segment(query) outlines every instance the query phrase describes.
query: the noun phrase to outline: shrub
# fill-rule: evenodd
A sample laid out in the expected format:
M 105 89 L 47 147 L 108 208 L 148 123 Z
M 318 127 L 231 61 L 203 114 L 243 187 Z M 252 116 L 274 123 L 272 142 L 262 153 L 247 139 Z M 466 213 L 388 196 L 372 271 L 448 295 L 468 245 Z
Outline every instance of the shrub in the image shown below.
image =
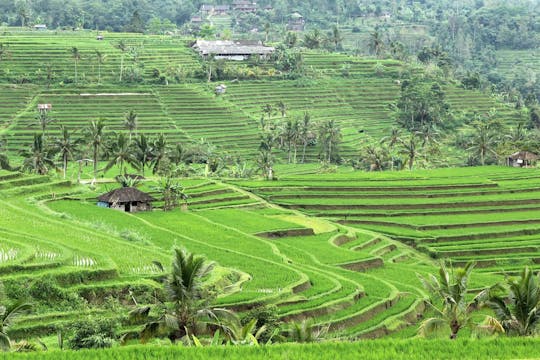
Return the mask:
M 86 348 L 90 349 L 105 348 L 112 347 L 117 338 L 116 333 L 119 327 L 119 323 L 115 320 L 111 319 L 96 319 L 88 318 L 88 319 L 73 324 L 69 330 L 73 333 L 69 340 L 69 348 L 76 350 Z

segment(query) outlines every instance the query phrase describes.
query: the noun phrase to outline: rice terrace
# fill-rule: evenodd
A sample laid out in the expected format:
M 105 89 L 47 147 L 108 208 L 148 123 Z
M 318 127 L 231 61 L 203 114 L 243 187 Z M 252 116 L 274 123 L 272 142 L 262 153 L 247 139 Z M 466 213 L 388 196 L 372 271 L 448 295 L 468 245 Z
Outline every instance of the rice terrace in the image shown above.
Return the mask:
M 538 67 L 540 5 L 537 0 L 487 1 L 362 1 L 358 2 L 228 1 L 14 1 L 0 0 L 0 354 L 3 359 L 239 359 L 534 359 L 540 357 L 540 83 Z

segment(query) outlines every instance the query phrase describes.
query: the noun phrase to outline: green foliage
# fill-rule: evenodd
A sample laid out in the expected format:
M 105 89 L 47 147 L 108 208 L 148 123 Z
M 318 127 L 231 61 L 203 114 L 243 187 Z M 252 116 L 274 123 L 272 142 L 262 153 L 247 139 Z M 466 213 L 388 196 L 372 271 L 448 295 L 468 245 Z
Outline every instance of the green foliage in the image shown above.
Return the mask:
M 68 330 L 72 334 L 69 338 L 68 342 L 69 348 L 74 350 L 85 349 L 94 349 L 109 348 L 113 346 L 118 338 L 116 333 L 118 329 L 119 325 L 115 320 L 99 318 L 87 318 L 71 325 Z

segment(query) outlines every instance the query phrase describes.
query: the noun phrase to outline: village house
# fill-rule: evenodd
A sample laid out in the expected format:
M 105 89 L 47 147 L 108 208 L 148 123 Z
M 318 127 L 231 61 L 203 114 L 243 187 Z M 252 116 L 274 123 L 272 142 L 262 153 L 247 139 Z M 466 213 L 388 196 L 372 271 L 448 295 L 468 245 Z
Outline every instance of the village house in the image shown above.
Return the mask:
M 299 32 L 304 31 L 305 25 L 305 20 L 303 16 L 297 12 L 296 12 L 292 14 L 291 14 L 289 18 L 287 26 L 287 30 L 292 31 Z
M 203 4 L 200 9 L 200 11 L 203 16 L 216 15 L 223 15 L 227 14 L 230 10 L 230 6 L 228 5 L 215 5 Z
M 518 151 L 508 157 L 507 162 L 509 166 L 516 167 L 530 167 L 536 164 L 539 158 L 538 155 L 528 151 Z
M 132 187 L 123 187 L 111 191 L 98 197 L 98 206 L 132 213 L 142 211 L 148 211 L 152 210 L 152 202 L 156 200 L 150 195 Z
M 257 4 L 249 1 L 243 0 L 235 0 L 233 3 L 233 9 L 236 11 L 246 13 L 253 13 L 257 12 L 258 8 Z
M 37 30 L 42 31 L 47 30 L 47 25 L 43 24 L 37 24 L 33 26 L 34 30 Z
M 223 59 L 239 61 L 247 60 L 252 56 L 259 56 L 265 59 L 276 50 L 272 47 L 264 46 L 261 41 L 257 41 L 237 40 L 235 41 L 227 40 L 209 41 L 203 40 L 198 40 L 193 46 L 194 51 L 195 50 L 205 59 L 212 56 L 216 59 Z

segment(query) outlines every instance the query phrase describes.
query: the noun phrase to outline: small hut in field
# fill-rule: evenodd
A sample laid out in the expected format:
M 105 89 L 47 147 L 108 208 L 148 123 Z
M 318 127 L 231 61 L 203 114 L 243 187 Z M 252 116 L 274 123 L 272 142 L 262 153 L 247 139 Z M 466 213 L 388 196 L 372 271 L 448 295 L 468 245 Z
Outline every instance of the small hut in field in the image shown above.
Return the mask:
M 98 201 L 97 206 L 133 213 L 131 212 L 148 211 L 152 210 L 152 202 L 156 200 L 151 196 L 133 187 L 123 187 L 111 191 L 98 197 Z
M 535 165 L 539 158 L 539 156 L 538 155 L 528 151 L 518 151 L 508 157 L 508 165 L 514 167 L 529 167 Z

